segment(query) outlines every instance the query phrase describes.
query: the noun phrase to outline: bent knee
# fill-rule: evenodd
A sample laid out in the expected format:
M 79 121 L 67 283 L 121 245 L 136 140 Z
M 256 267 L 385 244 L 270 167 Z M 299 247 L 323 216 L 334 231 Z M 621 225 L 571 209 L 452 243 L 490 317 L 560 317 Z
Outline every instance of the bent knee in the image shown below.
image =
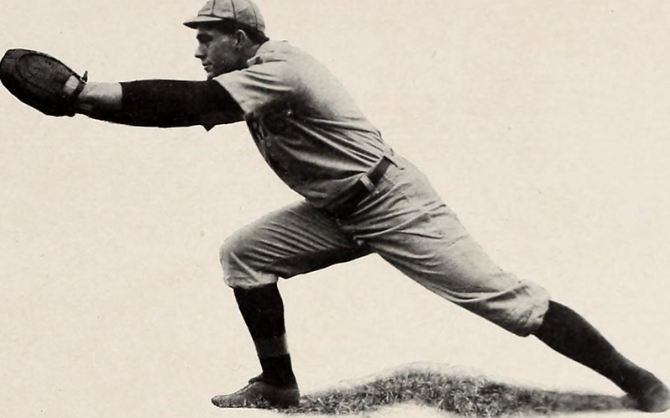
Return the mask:
M 254 242 L 254 233 L 248 232 L 245 228 L 234 233 L 225 239 L 219 250 L 219 259 L 222 265 L 223 266 L 236 263 L 241 259 L 253 258 L 253 252 L 258 246 Z
M 278 279 L 277 275 L 267 271 L 263 267 L 263 260 L 258 254 L 254 254 L 255 246 L 251 238 L 242 232 L 239 232 L 226 239 L 219 249 L 219 257 L 223 272 L 223 277 L 226 284 L 231 288 L 250 289 L 267 285 L 277 283 Z
M 238 240 L 234 237 L 236 236 L 232 236 L 225 239 L 219 250 L 219 259 L 222 266 L 229 264 L 231 259 L 233 258 L 233 254 L 237 253 L 240 246 Z

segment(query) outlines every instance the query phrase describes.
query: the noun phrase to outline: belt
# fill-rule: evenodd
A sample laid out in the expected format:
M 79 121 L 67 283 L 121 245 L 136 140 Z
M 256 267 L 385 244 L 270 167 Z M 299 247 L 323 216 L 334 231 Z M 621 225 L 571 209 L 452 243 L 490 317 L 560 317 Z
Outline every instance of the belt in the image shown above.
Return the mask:
M 350 192 L 351 192 L 350 196 L 336 206 L 334 207 L 325 209 L 326 212 L 337 218 L 342 218 L 347 216 L 354 212 L 357 206 L 367 197 L 373 192 L 375 187 L 370 188 L 369 186 L 362 182 L 357 182 Z M 373 186 L 377 186 L 380 181 L 388 169 L 393 163 L 389 158 L 384 157 L 373 169 L 367 176 L 369 183 Z

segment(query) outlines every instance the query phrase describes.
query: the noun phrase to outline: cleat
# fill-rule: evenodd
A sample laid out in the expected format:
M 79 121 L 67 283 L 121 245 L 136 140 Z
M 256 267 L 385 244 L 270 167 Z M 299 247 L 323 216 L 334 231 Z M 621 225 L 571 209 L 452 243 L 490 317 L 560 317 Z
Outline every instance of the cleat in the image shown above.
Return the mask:
M 221 408 L 257 408 L 270 407 L 286 409 L 292 406 L 299 406 L 300 394 L 297 386 L 287 387 L 281 387 L 272 385 L 262 380 L 261 375 L 250 380 L 248 385 L 238 391 L 231 394 L 214 396 L 211 401 L 214 405 Z
M 667 411 L 670 407 L 670 392 L 667 386 L 651 373 L 645 372 L 644 381 L 638 389 L 632 390 L 628 393 L 627 398 L 632 402 L 634 407 L 641 411 L 658 413 Z

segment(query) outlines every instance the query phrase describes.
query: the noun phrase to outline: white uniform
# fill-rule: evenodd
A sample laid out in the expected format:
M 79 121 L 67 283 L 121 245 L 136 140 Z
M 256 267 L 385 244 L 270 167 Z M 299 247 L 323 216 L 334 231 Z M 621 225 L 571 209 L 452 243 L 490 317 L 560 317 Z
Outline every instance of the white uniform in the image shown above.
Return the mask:
M 424 176 L 408 161 L 394 154 L 379 132 L 363 115 L 347 92 L 328 70 L 307 54 L 284 42 L 269 41 L 262 45 L 246 69 L 221 75 L 215 78 L 241 106 L 252 135 L 264 159 L 287 185 L 303 196 L 305 200 L 274 212 L 239 231 L 221 247 L 221 259 L 225 279 L 228 286 L 248 289 L 277 282 L 279 277 L 288 278 L 373 253 L 378 254 L 408 276 L 433 292 L 519 335 L 529 335 L 539 327 L 550 302 L 547 292 L 535 284 L 518 280 L 495 265 L 463 227 L 456 216 L 443 202 Z M 346 212 L 340 209 L 345 206 L 351 206 Z

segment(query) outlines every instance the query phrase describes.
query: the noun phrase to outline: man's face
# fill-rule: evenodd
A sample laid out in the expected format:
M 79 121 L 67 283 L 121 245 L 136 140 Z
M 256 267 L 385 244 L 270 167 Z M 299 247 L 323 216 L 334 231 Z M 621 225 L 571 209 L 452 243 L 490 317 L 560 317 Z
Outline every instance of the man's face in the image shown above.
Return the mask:
M 214 28 L 203 26 L 198 28 L 196 37 L 198 41 L 198 47 L 195 54 L 196 58 L 200 59 L 207 74 L 207 78 L 211 79 L 219 75 L 244 68 L 246 64 L 246 60 L 239 51 L 238 43 L 234 35 L 226 34 Z

